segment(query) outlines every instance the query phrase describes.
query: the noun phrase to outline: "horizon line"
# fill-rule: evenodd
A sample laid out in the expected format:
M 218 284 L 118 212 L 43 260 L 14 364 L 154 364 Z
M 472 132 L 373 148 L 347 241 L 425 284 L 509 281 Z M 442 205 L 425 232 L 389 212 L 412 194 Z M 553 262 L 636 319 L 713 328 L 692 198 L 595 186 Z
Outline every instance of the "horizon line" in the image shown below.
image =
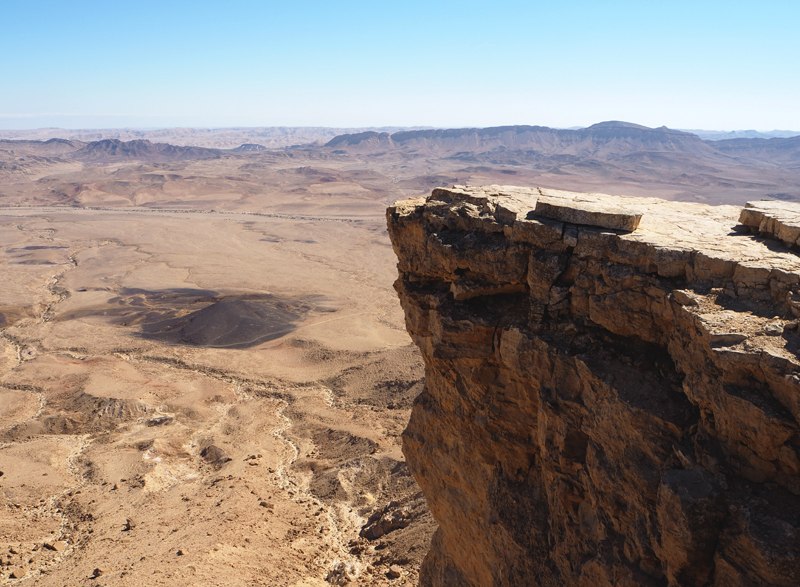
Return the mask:
M 767 133 L 782 132 L 800 133 L 791 129 L 765 129 L 743 128 L 735 129 L 685 128 L 669 127 L 665 125 L 658 127 L 650 127 L 636 123 L 620 120 L 604 120 L 587 126 L 550 126 L 542 124 L 507 124 L 483 126 L 476 125 L 456 126 L 410 125 L 385 124 L 379 125 L 355 125 L 337 126 L 315 125 L 234 125 L 230 126 L 202 125 L 135 126 L 78 127 L 47 126 L 24 128 L 0 128 L 0 133 L 21 133 L 39 131 L 143 131 L 147 132 L 184 129 L 213 131 L 232 130 L 265 129 L 320 129 L 343 130 L 361 130 L 365 131 L 387 129 L 440 130 L 475 129 L 483 129 L 522 126 L 536 126 L 558 130 L 578 130 L 609 122 L 618 122 L 628 124 L 633 124 L 654 130 L 660 128 L 685 132 L 699 131 L 709 133 L 735 133 L 748 132 Z M 11 117 L 19 119 L 27 116 L 20 115 Z M 0 114 L 0 120 L 8 117 Z M 110 117 L 114 115 L 102 115 Z

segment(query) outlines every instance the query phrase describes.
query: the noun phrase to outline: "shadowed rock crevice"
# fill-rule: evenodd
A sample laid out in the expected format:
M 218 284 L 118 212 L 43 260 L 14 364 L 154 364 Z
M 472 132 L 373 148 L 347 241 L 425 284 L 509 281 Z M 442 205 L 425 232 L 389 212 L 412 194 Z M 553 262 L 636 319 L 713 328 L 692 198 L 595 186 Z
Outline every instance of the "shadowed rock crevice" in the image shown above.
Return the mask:
M 795 354 L 800 294 L 800 257 L 770 238 L 754 237 L 737 227 L 740 209 L 547 190 L 494 186 L 487 188 L 436 189 L 430 198 L 398 202 L 386 215 L 400 273 L 395 285 L 406 315 L 406 324 L 426 363 L 426 387 L 415 403 L 404 439 L 404 454 L 440 526 L 420 574 L 423 587 L 504 585 L 702 587 L 738 585 L 795 585 L 800 583 L 800 449 L 800 362 Z M 766 234 L 778 233 L 777 225 L 759 229 Z

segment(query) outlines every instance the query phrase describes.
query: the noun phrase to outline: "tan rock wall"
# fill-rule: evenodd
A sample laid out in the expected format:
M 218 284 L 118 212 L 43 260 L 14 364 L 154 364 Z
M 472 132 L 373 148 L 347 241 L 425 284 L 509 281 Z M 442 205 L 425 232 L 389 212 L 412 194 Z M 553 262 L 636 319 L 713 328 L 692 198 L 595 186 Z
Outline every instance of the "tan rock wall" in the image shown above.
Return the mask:
M 399 260 L 396 287 L 406 314 L 407 327 L 426 360 L 426 389 L 417 400 L 403 442 L 407 460 L 441 526 L 421 572 L 423 585 L 715 586 L 800 585 L 800 364 L 795 354 L 800 341 L 791 301 L 800 294 L 800 258 L 778 242 L 753 235 L 737 223 L 739 209 L 607 196 L 492 186 L 435 191 L 429 199 L 400 202 L 388 211 L 389 230 Z M 634 233 L 565 223 L 535 215 L 536 202 L 541 195 L 584 209 L 577 217 L 592 222 L 589 212 L 607 206 L 623 219 L 627 208 L 642 218 Z

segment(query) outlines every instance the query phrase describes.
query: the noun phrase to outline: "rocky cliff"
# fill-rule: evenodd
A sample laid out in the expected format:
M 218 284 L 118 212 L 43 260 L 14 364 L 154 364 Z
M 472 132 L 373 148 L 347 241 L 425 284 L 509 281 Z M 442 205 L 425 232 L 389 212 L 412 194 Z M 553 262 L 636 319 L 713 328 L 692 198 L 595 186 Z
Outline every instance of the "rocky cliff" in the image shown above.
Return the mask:
M 407 327 L 426 361 L 426 390 L 417 398 L 404 439 L 405 456 L 440 526 L 421 572 L 423 586 L 737 586 L 800 586 L 800 362 L 795 352 L 800 348 L 800 257 L 794 248 L 800 238 L 800 208 L 778 203 L 758 203 L 745 209 L 545 190 L 494 186 L 435 190 L 429 198 L 399 202 L 387 211 L 390 235 L 399 260 L 396 286 L 406 315 Z

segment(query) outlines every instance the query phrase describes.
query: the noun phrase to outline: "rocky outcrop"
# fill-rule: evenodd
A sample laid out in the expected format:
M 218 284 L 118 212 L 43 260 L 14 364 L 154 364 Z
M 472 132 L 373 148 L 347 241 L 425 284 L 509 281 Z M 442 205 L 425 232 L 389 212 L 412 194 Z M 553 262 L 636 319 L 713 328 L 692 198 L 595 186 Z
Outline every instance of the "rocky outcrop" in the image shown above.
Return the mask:
M 399 202 L 388 210 L 389 231 L 399 260 L 396 286 L 406 315 L 407 327 L 426 361 L 426 389 L 417 399 L 404 438 L 404 454 L 440 526 L 420 574 L 424 586 L 735 586 L 800 586 L 800 362 L 795 354 L 800 347 L 800 256 L 782 242 L 797 242 L 788 213 L 770 216 L 759 202 L 747 209 L 545 190 L 491 186 L 435 190 L 429 198 Z

